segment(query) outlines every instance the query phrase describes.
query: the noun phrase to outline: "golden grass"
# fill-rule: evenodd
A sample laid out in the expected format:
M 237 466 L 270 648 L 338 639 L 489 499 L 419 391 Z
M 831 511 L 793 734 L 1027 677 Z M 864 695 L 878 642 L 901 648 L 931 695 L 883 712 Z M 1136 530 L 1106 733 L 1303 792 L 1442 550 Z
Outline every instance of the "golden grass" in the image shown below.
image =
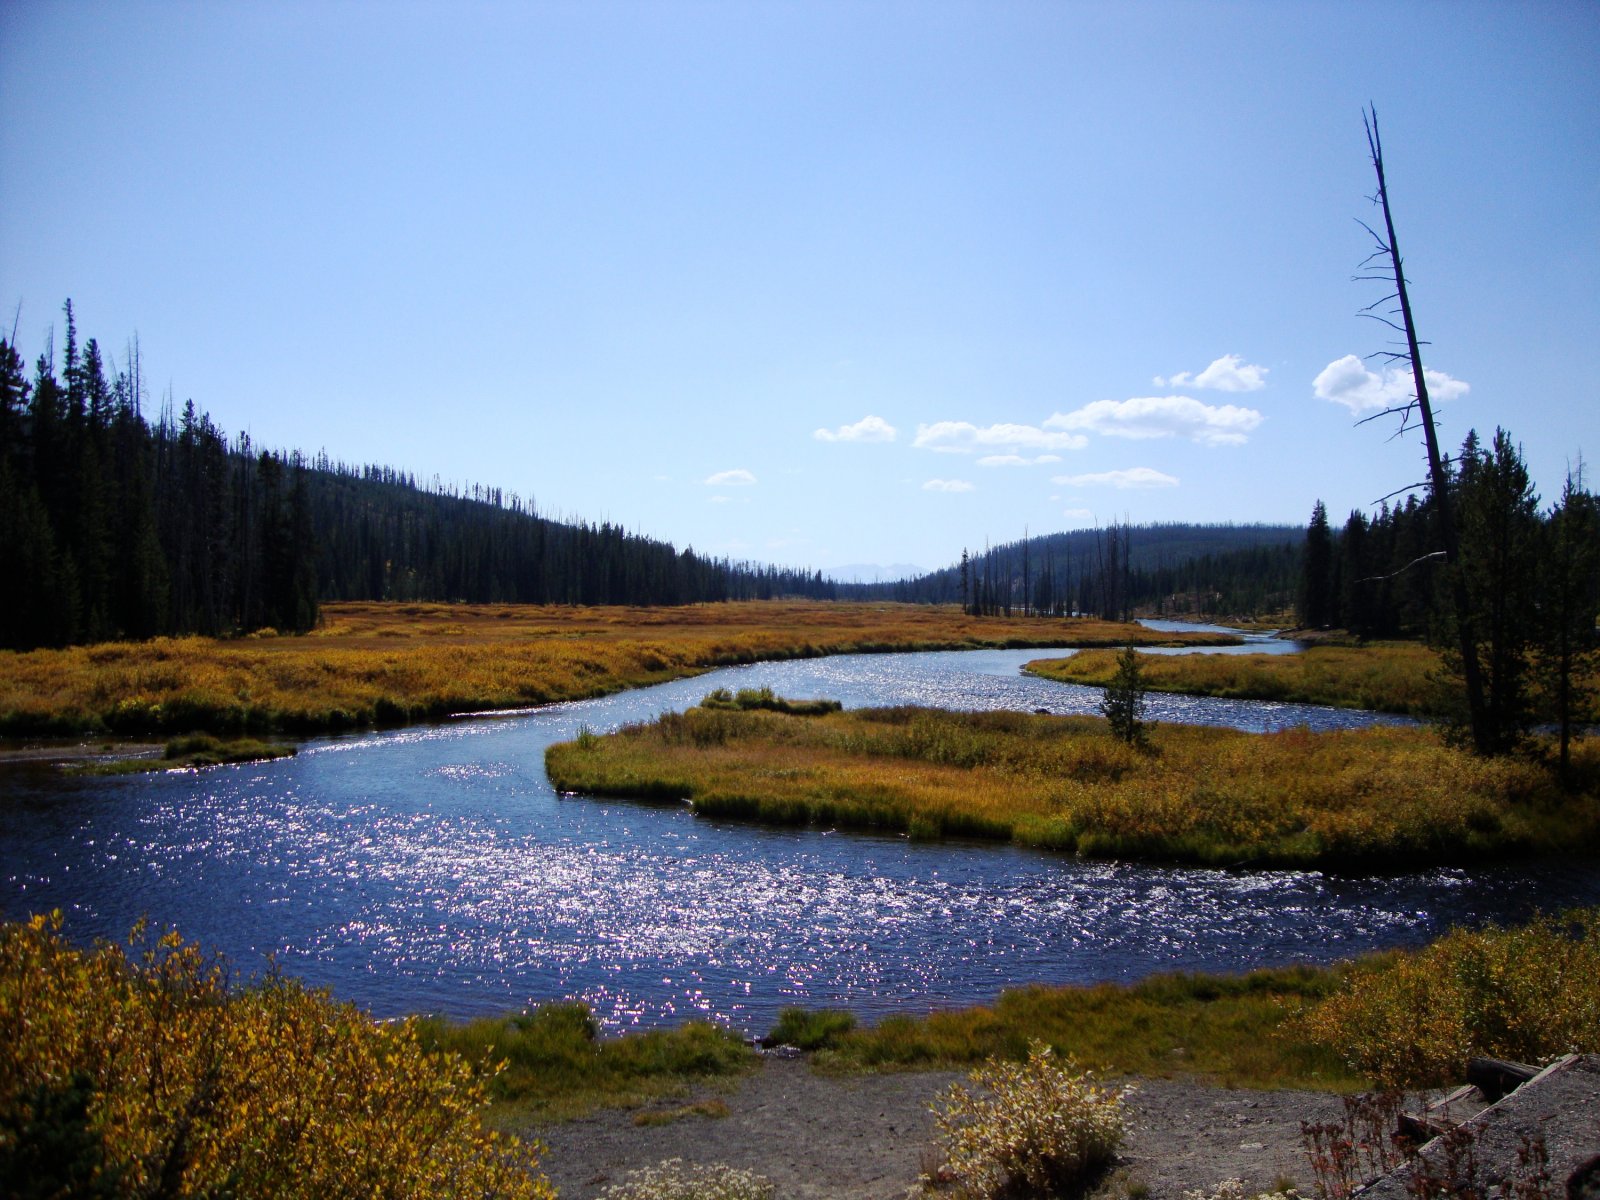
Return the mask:
M 805 717 L 696 708 L 618 733 L 550 747 L 545 765 L 558 790 L 691 802 L 698 814 L 774 822 L 874 827 L 922 837 L 971 836 L 1002 839 L 1096 856 L 1220 864 L 1332 865 L 1366 868 L 1464 861 L 1523 852 L 1567 851 L 1596 841 L 1600 825 L 1593 781 L 1600 776 L 1600 748 L 1581 744 L 1578 776 L 1589 784 L 1578 794 L 1564 793 L 1547 769 L 1524 760 L 1481 760 L 1447 746 L 1429 729 L 1380 728 L 1316 734 L 1300 729 L 1264 734 L 1165 724 L 1153 729 L 1148 753 L 1113 740 L 1101 719 L 1004 713 L 960 713 L 904 707 Z
M 321 731 L 434 718 L 454 712 L 505 709 L 596 696 L 735 664 L 837 653 L 994 647 L 1166 644 L 1198 640 L 1093 620 L 970 618 L 953 606 L 800 602 L 745 602 L 669 608 L 593 608 L 493 605 L 329 603 L 319 628 L 306 636 L 215 639 L 194 637 L 0 654 L 0 733 Z
M 1437 681 L 1442 666 L 1438 653 L 1416 642 L 1379 642 L 1360 645 L 1323 643 L 1296 654 L 1202 655 L 1143 655 L 1140 659 L 1143 677 L 1149 690 L 1231 698 L 1317 704 L 1425 717 L 1441 715 L 1452 707 L 1452 692 Z M 1024 669 L 1043 678 L 1104 687 L 1116 673 L 1116 654 L 1103 650 L 1087 650 L 1068 658 L 1035 660 Z
M 1299 654 L 1202 655 L 1143 655 L 1140 660 L 1144 680 L 1149 690 L 1231 698 L 1318 704 L 1422 716 L 1438 709 L 1437 689 L 1430 677 L 1441 665 L 1437 653 L 1417 643 L 1391 642 L 1360 646 L 1316 645 Z M 1105 686 L 1116 673 L 1115 653 L 1092 649 L 1065 659 L 1041 659 L 1027 664 L 1026 670 L 1041 677 L 1071 683 Z

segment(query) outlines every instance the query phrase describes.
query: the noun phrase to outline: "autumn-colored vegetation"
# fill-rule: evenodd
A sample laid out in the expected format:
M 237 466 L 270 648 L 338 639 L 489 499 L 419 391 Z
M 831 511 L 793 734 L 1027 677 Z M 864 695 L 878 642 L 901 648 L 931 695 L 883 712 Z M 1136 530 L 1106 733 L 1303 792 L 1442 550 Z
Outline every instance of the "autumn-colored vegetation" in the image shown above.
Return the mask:
M 1600 1052 L 1600 909 L 1586 909 L 1557 918 L 1541 918 L 1523 927 L 1455 930 L 1419 951 L 1375 954 L 1342 968 L 1338 989 L 1289 1027 L 1287 1035 L 1340 1053 L 1352 1071 L 1384 1087 L 1422 1087 L 1460 1081 L 1470 1058 L 1481 1055 L 1535 1064 L 1565 1052 Z
M 325 604 L 320 627 L 305 636 L 253 636 L 239 639 L 171 638 L 26 652 L 0 652 L 0 734 L 78 733 L 315 732 L 434 718 L 456 712 L 504 709 L 590 697 L 740 663 L 841 653 L 997 647 L 1215 643 L 1215 638 L 1160 634 L 1135 626 L 1093 620 L 971 618 L 953 606 L 755 601 L 658 608 L 349 603 Z
M 1484 1055 L 1537 1063 L 1566 1052 L 1600 1053 L 1600 910 L 1586 909 L 1512 928 L 1456 929 L 1419 950 L 1393 950 L 1328 967 L 1293 966 L 1232 975 L 1176 973 L 1153 976 L 1137 983 L 1068 987 L 1031 986 L 1004 991 L 994 1004 L 918 1015 L 896 1015 L 864 1028 L 829 1011 L 788 1010 L 775 1031 L 810 1030 L 821 1068 L 848 1071 L 962 1066 L 992 1059 L 1022 1060 L 1035 1039 L 1103 1074 L 1198 1075 L 1236 1086 L 1350 1091 L 1365 1087 L 1421 1087 L 1461 1081 L 1469 1058 Z
M 424 1050 L 413 1021 L 384 1025 L 291 979 L 273 977 L 248 987 L 230 987 L 226 966 L 175 935 L 134 939 L 132 954 L 113 944 L 83 952 L 61 937 L 59 916 L 0 926 L 0 1178 L 32 1189 L 15 1194 L 112 1197 L 209 1196 L 357 1197 L 364 1196 L 549 1198 L 556 1193 L 537 1172 L 537 1149 L 481 1125 L 486 1099 L 478 1068 L 457 1057 Z
M 1451 862 L 1529 851 L 1564 851 L 1595 842 L 1600 826 L 1593 782 L 1600 774 L 1600 750 L 1585 746 L 1581 763 L 1586 792 L 1566 794 L 1545 767 L 1524 760 L 1485 760 L 1446 746 L 1431 730 L 1402 727 L 1311 734 L 1303 728 L 1267 734 L 1167 724 L 1154 727 L 1144 750 L 1113 739 L 1099 718 L 955 712 L 898 706 L 805 717 L 698 707 L 608 735 L 550 747 L 546 764 L 553 785 L 567 791 L 689 802 L 700 815 L 888 829 L 919 837 L 964 836 L 996 838 L 1094 856 L 1233 864 L 1369 867 Z
M 1228 698 L 1317 704 L 1427 717 L 1440 709 L 1440 686 L 1435 678 L 1441 665 L 1437 653 L 1418 642 L 1386 642 L 1359 646 L 1315 645 L 1297 654 L 1140 655 L 1143 684 L 1150 690 Z M 1117 671 L 1116 654 L 1106 650 L 1090 650 L 1065 658 L 1036 660 L 1024 669 L 1041 677 L 1069 683 L 1106 687 Z

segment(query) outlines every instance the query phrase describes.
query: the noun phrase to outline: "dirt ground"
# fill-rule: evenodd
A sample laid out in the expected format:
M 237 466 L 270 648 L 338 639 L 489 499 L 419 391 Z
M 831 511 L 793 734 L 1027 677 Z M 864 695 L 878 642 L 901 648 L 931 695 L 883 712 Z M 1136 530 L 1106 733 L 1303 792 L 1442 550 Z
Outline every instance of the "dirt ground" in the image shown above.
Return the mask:
M 836 1076 L 815 1075 L 803 1059 L 767 1058 L 758 1070 L 735 1083 L 655 1106 L 677 1110 L 698 1099 L 722 1099 L 727 1116 L 687 1115 L 665 1124 L 636 1126 L 634 1112 L 606 1111 L 586 1119 L 529 1130 L 548 1146 L 543 1166 L 565 1200 L 589 1200 L 633 1171 L 675 1157 L 690 1163 L 722 1163 L 755 1171 L 774 1182 L 779 1200 L 899 1200 L 934 1164 L 935 1127 L 930 1107 L 960 1074 L 945 1072 Z M 1186 1080 L 1132 1080 L 1130 1132 L 1118 1164 L 1101 1189 L 1109 1196 L 1145 1193 L 1150 1200 L 1181 1200 L 1186 1189 L 1212 1189 L 1225 1178 L 1240 1178 L 1254 1189 L 1269 1189 L 1283 1179 L 1311 1189 L 1301 1142 L 1301 1121 L 1335 1120 L 1342 1111 L 1340 1098 L 1323 1093 L 1235 1091 Z

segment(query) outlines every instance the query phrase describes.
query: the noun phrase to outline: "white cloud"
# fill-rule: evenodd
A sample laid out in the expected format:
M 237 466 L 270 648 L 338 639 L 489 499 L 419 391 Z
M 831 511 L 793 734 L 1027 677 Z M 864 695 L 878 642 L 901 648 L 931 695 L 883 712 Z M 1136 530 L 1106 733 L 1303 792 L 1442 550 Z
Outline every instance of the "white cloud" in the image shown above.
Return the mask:
M 1387 366 L 1379 372 L 1371 371 L 1360 358 L 1352 354 L 1331 362 L 1313 381 L 1314 392 L 1318 398 L 1342 404 L 1357 414 L 1403 405 L 1412 400 L 1414 393 L 1412 372 L 1407 368 Z M 1454 379 L 1446 373 L 1424 368 L 1424 376 L 1431 400 L 1442 402 L 1457 399 L 1467 394 L 1471 387 L 1466 382 Z
M 722 504 L 730 502 L 730 497 L 723 495 L 716 495 L 709 497 L 709 502 L 717 504 Z
M 930 479 L 921 485 L 924 490 L 951 493 L 958 493 L 975 491 L 975 487 L 972 483 L 962 480 L 937 479 Z
M 1094 520 L 1094 514 L 1093 510 L 1082 508 L 1069 508 L 1063 510 L 1062 517 L 1069 522 L 1082 523 Z
M 813 436 L 818 440 L 829 442 L 893 442 L 897 435 L 897 430 L 882 418 L 874 415 L 869 415 L 854 424 L 844 425 L 833 431 L 823 428 L 816 429 Z
M 758 481 L 752 472 L 742 468 L 718 472 L 708 477 L 704 482 L 707 486 L 746 486 L 753 485 Z
M 1167 487 L 1177 486 L 1180 482 L 1177 478 L 1147 467 L 1134 468 L 1096 473 L 1053 477 L 1052 482 L 1081 488 L 1107 486 L 1123 489 Z
M 1227 354 L 1215 360 L 1197 374 L 1185 370 L 1169 377 L 1156 376 L 1153 381 L 1157 387 L 1168 388 L 1194 387 L 1229 392 L 1257 391 L 1266 385 L 1264 377 L 1270 370 L 1266 367 L 1244 363 L 1239 355 Z
M 1060 462 L 1060 455 L 1046 454 L 1030 457 L 1012 454 L 990 455 L 979 458 L 975 464 L 981 467 L 1022 467 Z
M 1082 449 L 1088 440 L 1079 434 L 1051 432 L 1033 426 L 1013 424 L 996 424 L 981 428 L 965 421 L 941 421 L 928 425 L 919 424 L 913 445 L 918 448 L 955 453 L 970 453 L 987 449 L 1017 453 L 1022 450 L 1047 451 Z
M 1264 418 L 1258 410 L 1231 405 L 1212 406 L 1186 396 L 1134 398 L 1121 402 L 1106 400 L 1093 402 L 1067 414 L 1055 413 L 1043 423 L 1053 429 L 1086 430 L 1104 435 L 1140 439 L 1184 436 L 1202 445 L 1213 446 L 1243 444 Z

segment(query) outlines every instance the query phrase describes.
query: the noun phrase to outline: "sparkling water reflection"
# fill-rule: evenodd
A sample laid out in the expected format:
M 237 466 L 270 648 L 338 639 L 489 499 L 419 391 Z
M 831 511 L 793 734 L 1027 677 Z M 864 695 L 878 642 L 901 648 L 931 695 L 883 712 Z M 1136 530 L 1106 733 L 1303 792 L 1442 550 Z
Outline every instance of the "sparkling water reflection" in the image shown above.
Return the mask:
M 786 1003 L 846 1005 L 867 1016 L 985 1000 L 1012 983 L 1133 979 L 1159 969 L 1238 969 L 1422 941 L 1446 925 L 1600 900 L 1600 870 L 1590 864 L 1440 871 L 1380 879 L 1343 879 L 1314 872 L 1231 872 L 1095 863 L 989 844 L 932 843 L 812 830 L 775 830 L 695 819 L 682 807 L 558 797 L 542 773 L 543 748 L 585 726 L 601 731 L 687 705 L 714 686 L 771 686 L 787 696 L 836 696 L 848 704 L 917 703 L 959 707 L 1092 711 L 1100 693 L 1017 675 L 1038 650 L 829 658 L 741 668 L 595 701 L 383 734 L 311 742 L 295 760 L 198 773 L 82 781 L 15 766 L 0 774 L 4 914 L 63 907 L 77 936 L 119 937 L 142 914 L 222 948 L 246 972 L 272 954 L 284 968 L 385 1015 L 411 1011 L 482 1015 L 560 997 L 583 997 L 609 1025 L 655 1024 L 706 1014 L 759 1033 Z M 1156 718 L 1268 728 L 1305 723 L 1321 729 L 1365 723 L 1371 716 L 1315 708 L 1158 697 Z

